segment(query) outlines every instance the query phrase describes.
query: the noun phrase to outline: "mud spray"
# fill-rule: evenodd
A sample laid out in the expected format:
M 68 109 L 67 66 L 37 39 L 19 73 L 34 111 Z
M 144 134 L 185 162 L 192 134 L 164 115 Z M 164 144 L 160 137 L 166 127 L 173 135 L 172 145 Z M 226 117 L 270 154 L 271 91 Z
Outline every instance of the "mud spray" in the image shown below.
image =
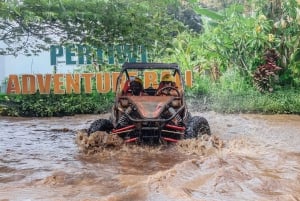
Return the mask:
M 220 149 L 224 146 L 224 142 L 218 137 L 213 135 L 213 136 L 204 135 L 198 138 L 182 140 L 172 145 L 156 145 L 158 146 L 137 145 L 125 144 L 123 139 L 115 135 L 111 135 L 104 132 L 98 131 L 88 136 L 87 132 L 83 129 L 78 131 L 76 135 L 76 143 L 78 146 L 80 151 L 84 153 L 89 155 L 98 153 L 105 153 L 106 151 L 113 152 L 128 150 L 136 151 L 136 149 L 141 152 L 140 148 L 143 150 L 147 149 L 147 151 L 151 150 L 155 151 L 165 149 L 176 149 L 176 150 L 186 154 L 206 155 L 217 150 L 215 149 Z

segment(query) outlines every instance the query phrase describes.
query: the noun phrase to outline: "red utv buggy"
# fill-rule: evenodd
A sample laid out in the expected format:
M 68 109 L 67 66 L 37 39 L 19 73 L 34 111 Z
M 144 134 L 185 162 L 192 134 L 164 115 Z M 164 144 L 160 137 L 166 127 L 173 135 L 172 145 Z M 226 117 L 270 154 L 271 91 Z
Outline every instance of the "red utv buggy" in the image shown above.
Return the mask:
M 181 139 L 193 138 L 205 134 L 211 135 L 209 124 L 204 117 L 196 116 L 192 117 L 186 105 L 184 94 L 184 81 L 178 65 L 174 63 L 125 63 L 122 68 L 117 80 L 115 101 L 112 110 L 110 119 L 99 119 L 93 122 L 88 130 L 88 134 L 98 131 L 105 131 L 111 135 L 117 135 L 124 139 L 125 144 L 133 142 L 140 143 L 153 143 L 176 142 Z M 164 86 L 163 83 L 172 83 Z

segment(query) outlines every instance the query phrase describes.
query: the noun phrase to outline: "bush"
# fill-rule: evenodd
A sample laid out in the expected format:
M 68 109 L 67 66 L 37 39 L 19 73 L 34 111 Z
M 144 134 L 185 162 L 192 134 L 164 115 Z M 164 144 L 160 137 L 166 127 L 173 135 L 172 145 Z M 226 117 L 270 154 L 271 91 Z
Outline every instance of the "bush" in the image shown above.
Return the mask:
M 220 78 L 219 80 L 214 80 L 205 75 L 199 75 L 194 78 L 195 84 L 191 89 L 187 89 L 187 93 L 189 103 L 193 108 L 193 110 L 212 110 L 217 112 L 232 113 L 261 113 L 272 114 L 276 113 L 287 114 L 300 114 L 300 91 L 292 88 L 279 88 L 272 93 L 265 93 L 263 94 L 259 92 L 253 87 L 251 82 L 249 82 L 236 71 L 232 69 L 228 69 Z
M 64 116 L 68 115 L 81 114 L 93 114 L 107 112 L 111 105 L 113 101 L 113 97 L 112 93 L 106 94 L 100 94 L 96 93 L 90 94 L 72 94 L 58 95 L 54 94 L 42 95 L 37 93 L 32 95 L 12 95 L 14 94 L 0 96 L 0 111 L 1 115 L 11 116 L 38 117 Z

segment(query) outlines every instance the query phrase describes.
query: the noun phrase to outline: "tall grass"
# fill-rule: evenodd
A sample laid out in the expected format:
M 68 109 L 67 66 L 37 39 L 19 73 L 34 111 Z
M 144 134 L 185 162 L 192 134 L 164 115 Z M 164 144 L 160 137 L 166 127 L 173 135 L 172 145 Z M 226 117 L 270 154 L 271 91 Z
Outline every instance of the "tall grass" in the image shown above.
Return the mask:
M 237 71 L 228 69 L 217 81 L 213 81 L 208 75 L 194 75 L 194 84 L 192 88 L 187 90 L 187 96 L 190 103 L 197 110 L 212 110 L 217 112 L 230 113 L 257 113 L 272 114 L 276 113 L 285 114 L 300 114 L 300 90 L 292 89 L 280 89 L 272 93 L 267 93 L 263 94 L 254 89 L 251 83 L 243 78 Z

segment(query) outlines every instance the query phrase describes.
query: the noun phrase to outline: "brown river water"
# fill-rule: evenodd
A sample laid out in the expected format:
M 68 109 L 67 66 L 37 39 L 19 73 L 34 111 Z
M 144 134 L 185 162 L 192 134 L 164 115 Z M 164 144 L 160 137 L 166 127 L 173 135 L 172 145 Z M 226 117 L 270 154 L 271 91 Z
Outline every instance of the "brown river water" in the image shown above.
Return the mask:
M 80 147 L 76 144 L 76 135 L 78 130 L 87 128 L 92 121 L 100 117 L 99 115 L 84 115 L 55 118 L 16 118 L 0 117 L 0 201 L 33 201 L 37 200 L 54 201 L 127 201 L 238 201 L 300 201 L 300 116 L 292 115 L 265 115 L 233 114 L 227 115 L 211 112 L 206 112 L 201 115 L 206 117 L 210 124 L 213 137 L 202 139 L 185 140 L 173 146 L 146 147 L 138 146 L 124 146 L 103 150 L 92 154 L 81 151 Z M 109 114 L 101 116 L 106 118 Z

